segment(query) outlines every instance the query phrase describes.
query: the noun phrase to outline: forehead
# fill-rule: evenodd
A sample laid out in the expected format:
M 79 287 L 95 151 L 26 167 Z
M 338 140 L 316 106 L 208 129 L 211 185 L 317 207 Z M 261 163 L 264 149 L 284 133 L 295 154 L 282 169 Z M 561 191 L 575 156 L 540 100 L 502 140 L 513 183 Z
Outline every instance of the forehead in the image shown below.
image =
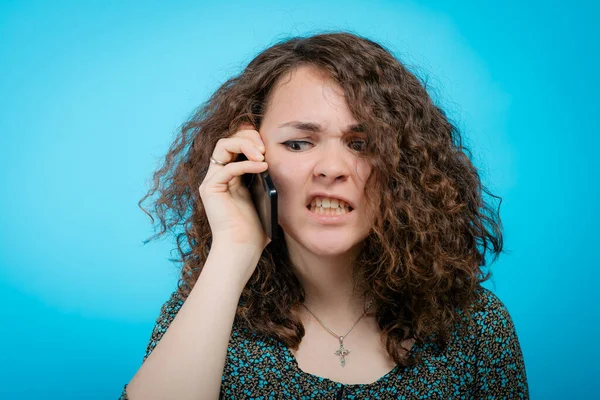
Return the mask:
M 322 122 L 327 119 L 331 119 L 332 115 L 347 122 L 354 119 L 348 108 L 342 88 L 323 72 L 312 66 L 301 66 L 283 75 L 274 86 L 271 93 L 267 110 L 267 114 L 274 118 L 283 117 L 287 118 L 308 119 L 318 122 Z

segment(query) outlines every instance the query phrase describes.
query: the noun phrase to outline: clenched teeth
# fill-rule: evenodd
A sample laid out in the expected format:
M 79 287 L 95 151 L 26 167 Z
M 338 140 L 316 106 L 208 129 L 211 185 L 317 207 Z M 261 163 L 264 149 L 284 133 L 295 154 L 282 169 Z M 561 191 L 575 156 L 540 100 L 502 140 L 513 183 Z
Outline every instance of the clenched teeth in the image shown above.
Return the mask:
M 351 211 L 350 206 L 342 200 L 337 199 L 333 199 L 321 197 L 315 197 L 312 201 L 310 205 L 311 211 L 318 214 L 331 215 L 339 215 L 344 214 Z
M 311 210 L 313 213 L 325 215 L 342 215 L 347 213 L 350 212 L 348 208 L 341 208 L 339 207 L 334 209 L 330 208 L 326 208 L 320 207 L 316 206 L 311 206 Z

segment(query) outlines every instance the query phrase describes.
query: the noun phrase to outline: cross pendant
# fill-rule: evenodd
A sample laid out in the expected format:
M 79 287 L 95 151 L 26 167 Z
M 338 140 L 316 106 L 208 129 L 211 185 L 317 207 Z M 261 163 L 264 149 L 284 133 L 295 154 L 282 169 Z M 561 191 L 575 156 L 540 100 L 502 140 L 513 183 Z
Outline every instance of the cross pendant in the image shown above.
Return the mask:
M 341 365 L 343 367 L 345 367 L 345 356 L 349 354 L 351 352 L 350 351 L 344 348 L 343 341 L 343 336 L 340 336 L 339 339 L 340 343 L 340 347 L 339 348 L 334 354 L 340 357 Z

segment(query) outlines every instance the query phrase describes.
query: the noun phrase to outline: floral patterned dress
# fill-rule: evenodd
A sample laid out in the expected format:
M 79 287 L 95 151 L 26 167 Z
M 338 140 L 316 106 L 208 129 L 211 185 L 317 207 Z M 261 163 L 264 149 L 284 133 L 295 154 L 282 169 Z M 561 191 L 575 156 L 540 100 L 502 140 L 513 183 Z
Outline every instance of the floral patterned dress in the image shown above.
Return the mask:
M 468 334 L 460 336 L 457 328 L 448 346 L 442 351 L 432 342 L 415 342 L 410 351 L 411 356 L 421 353 L 421 361 L 413 367 L 402 369 L 397 367 L 373 383 L 365 384 L 343 384 L 302 371 L 288 348 L 276 339 L 256 335 L 240 325 L 237 318 L 233 324 L 221 386 L 220 399 L 227 399 L 470 399 L 529 399 L 528 386 L 523 356 L 513 322 L 505 306 L 493 292 L 480 285 L 474 311 L 468 318 L 462 318 L 461 324 L 466 324 Z M 160 340 L 184 302 L 175 291 L 162 308 L 153 330 L 143 361 L 149 356 Z M 119 400 L 127 400 L 126 384 Z

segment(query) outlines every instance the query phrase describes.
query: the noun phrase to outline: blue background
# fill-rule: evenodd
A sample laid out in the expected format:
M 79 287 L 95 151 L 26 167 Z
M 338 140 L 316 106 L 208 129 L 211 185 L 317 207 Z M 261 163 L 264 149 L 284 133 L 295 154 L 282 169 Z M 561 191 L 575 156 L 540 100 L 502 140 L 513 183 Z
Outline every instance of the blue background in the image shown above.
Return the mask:
M 230 76 L 237 73 L 262 49 L 287 36 L 344 28 L 381 42 L 429 82 L 429 93 L 443 106 L 465 134 L 487 186 L 503 198 L 502 209 L 507 252 L 492 267 L 495 278 L 486 284 L 506 304 L 514 320 L 525 358 L 531 395 L 535 399 L 590 398 L 599 373 L 598 250 L 598 128 L 598 27 L 591 22 L 599 7 L 579 2 L 397 1 L 307 1 L 300 5 L 275 2 L 210 2 L 106 1 L 0 1 L 0 294 L 4 324 L 0 332 L 0 397 L 4 399 L 115 399 L 139 366 L 160 307 L 175 288 L 178 270 L 169 260 L 174 244 L 170 238 L 143 246 L 142 241 L 152 234 L 150 220 L 137 207 L 151 176 L 185 118 Z

